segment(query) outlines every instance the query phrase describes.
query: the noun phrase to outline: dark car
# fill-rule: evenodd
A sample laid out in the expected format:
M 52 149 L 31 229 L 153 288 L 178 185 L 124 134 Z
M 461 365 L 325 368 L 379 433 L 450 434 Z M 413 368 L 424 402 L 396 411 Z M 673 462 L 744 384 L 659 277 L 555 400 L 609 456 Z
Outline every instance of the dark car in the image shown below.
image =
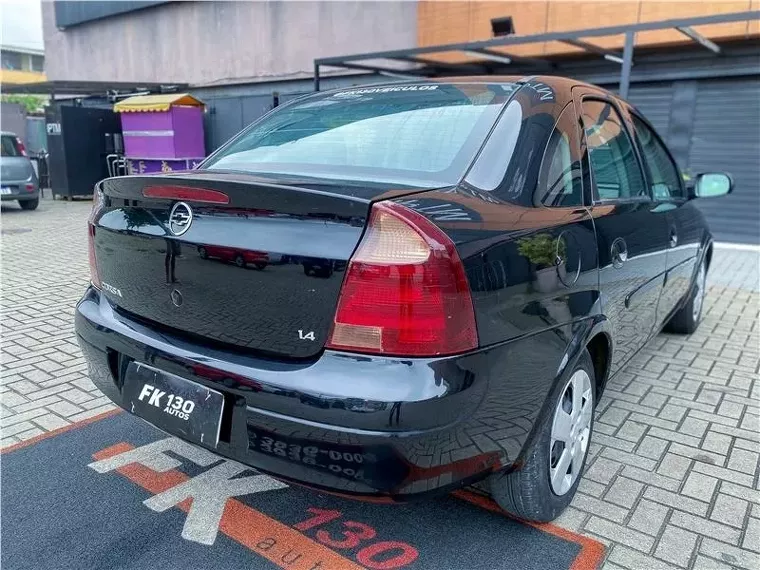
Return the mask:
M 37 208 L 39 203 L 39 183 L 35 170 L 22 142 L 14 133 L 6 132 L 0 132 L 0 200 L 4 202 L 10 200 L 17 200 L 21 208 L 25 210 L 33 210 Z
M 551 521 L 571 501 L 582 473 L 593 428 L 593 411 L 608 379 L 663 328 L 690 334 L 699 324 L 712 248 L 711 234 L 693 199 L 729 193 L 732 180 L 723 173 L 701 174 L 689 191 L 669 151 L 642 115 L 609 92 L 567 78 L 488 77 L 351 88 L 316 94 L 277 108 L 225 145 L 193 172 L 107 179 L 100 183 L 89 225 L 92 284 L 76 308 L 76 330 L 94 381 L 114 402 L 168 432 L 284 480 L 347 495 L 403 500 L 486 480 L 500 506 L 526 520 Z M 255 250 L 283 260 L 264 272 L 242 272 L 227 264 L 208 264 L 195 252 L 210 245 L 235 250 Z M 171 243 L 186 244 L 175 257 L 176 282 L 167 283 L 162 262 Z M 148 210 L 153 221 L 128 232 L 123 221 L 135 210 Z M 331 270 L 315 280 L 302 262 Z M 246 209 L 269 212 L 266 216 L 238 214 Z

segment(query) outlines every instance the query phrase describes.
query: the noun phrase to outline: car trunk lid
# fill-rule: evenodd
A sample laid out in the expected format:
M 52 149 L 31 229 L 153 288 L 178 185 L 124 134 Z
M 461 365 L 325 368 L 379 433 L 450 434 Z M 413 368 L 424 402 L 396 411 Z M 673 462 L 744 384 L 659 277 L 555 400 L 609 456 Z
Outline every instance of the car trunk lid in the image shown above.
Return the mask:
M 101 185 L 105 206 L 93 217 L 95 259 L 104 294 L 117 309 L 152 326 L 192 336 L 206 343 L 221 343 L 275 357 L 308 358 L 320 353 L 330 331 L 346 265 L 361 236 L 373 197 L 384 194 L 388 188 L 347 187 L 317 180 L 286 181 L 250 175 L 197 171 L 180 175 L 122 177 L 105 180 Z

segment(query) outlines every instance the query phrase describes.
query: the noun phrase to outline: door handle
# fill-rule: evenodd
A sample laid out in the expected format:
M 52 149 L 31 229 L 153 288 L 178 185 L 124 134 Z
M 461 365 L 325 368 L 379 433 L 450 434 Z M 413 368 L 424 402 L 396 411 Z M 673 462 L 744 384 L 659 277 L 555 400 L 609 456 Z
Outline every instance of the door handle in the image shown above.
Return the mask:
M 678 243 L 678 237 L 677 232 L 675 228 L 671 227 L 670 231 L 669 240 L 669 246 L 672 248 L 676 247 Z
M 611 254 L 612 262 L 614 267 L 620 267 L 627 261 L 628 257 L 627 244 L 623 238 L 616 238 L 613 242 L 611 248 Z

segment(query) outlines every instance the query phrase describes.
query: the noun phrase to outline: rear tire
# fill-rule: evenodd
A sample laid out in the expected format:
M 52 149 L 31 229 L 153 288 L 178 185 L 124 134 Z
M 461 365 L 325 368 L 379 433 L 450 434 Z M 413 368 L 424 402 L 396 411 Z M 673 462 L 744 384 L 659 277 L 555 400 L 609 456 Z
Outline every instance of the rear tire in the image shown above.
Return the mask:
M 702 313 L 706 291 L 706 265 L 704 259 L 699 266 L 696 277 L 689 293 L 688 300 L 681 309 L 672 316 L 666 327 L 668 331 L 681 334 L 691 334 L 696 331 L 701 321 Z
M 24 210 L 34 210 L 38 207 L 39 201 L 39 199 L 36 199 L 32 200 L 25 200 L 19 201 L 19 203 L 20 207 Z
M 592 360 L 587 350 L 584 350 L 571 374 L 556 387 L 551 396 L 549 411 L 540 419 L 541 423 L 530 447 L 526 450 L 522 466 L 515 471 L 495 474 L 489 479 L 492 497 L 507 512 L 526 521 L 548 522 L 560 515 L 573 499 L 584 469 L 593 428 L 596 384 Z

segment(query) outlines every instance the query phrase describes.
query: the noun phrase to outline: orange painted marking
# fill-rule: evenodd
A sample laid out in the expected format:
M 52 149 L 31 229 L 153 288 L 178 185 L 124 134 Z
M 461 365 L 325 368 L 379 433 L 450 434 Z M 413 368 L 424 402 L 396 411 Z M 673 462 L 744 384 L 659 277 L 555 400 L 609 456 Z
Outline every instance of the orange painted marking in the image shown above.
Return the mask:
M 293 570 L 311 570 L 318 562 L 322 562 L 322 569 L 355 570 L 364 570 L 363 567 L 315 541 L 292 528 L 254 509 L 235 499 L 229 499 L 220 523 L 219 530 L 230 538 L 282 568 Z M 159 473 L 139 464 L 131 464 L 115 470 L 145 490 L 155 494 L 165 491 L 189 479 L 187 475 L 177 470 Z M 132 445 L 122 442 L 93 454 L 94 460 L 101 460 L 134 449 Z M 177 504 L 184 512 L 188 512 L 191 505 L 191 498 Z
M 466 490 L 459 490 L 452 492 L 453 496 L 469 502 L 487 510 L 504 515 L 541 531 L 578 544 L 581 549 L 568 570 L 593 570 L 598 569 L 604 557 L 605 549 L 604 545 L 590 538 L 560 527 L 551 523 L 537 523 L 523 520 L 508 514 L 491 499 L 485 496 Z
M 314 541 L 294 529 L 251 508 L 239 501 L 230 498 L 220 524 L 220 530 L 235 541 L 268 559 L 280 567 L 292 570 L 310 570 L 317 561 L 303 554 L 321 557 L 324 567 L 339 570 L 365 570 L 363 567 Z M 605 550 L 604 545 L 592 539 L 549 523 L 533 523 L 512 517 L 489 498 L 466 490 L 453 491 L 452 495 L 487 510 L 507 516 L 539 530 L 578 544 L 581 550 L 568 570 L 593 570 L 598 568 L 602 562 Z M 160 474 L 138 463 L 118 468 L 118 472 L 155 495 L 189 479 L 187 475 L 175 470 Z M 124 411 L 118 408 L 0 449 L 0 455 L 28 447 L 38 442 L 118 414 Z M 121 442 L 92 455 L 95 460 L 104 459 L 135 448 L 132 444 Z M 287 556 L 289 550 L 303 555 L 291 564 L 282 561 L 282 555 Z M 269 538 L 277 542 L 265 551 L 257 546 Z M 177 505 L 185 512 L 189 511 L 192 499 L 186 499 Z M 357 499 L 348 495 L 331 493 L 343 497 Z M 272 529 L 266 532 L 259 529 Z

